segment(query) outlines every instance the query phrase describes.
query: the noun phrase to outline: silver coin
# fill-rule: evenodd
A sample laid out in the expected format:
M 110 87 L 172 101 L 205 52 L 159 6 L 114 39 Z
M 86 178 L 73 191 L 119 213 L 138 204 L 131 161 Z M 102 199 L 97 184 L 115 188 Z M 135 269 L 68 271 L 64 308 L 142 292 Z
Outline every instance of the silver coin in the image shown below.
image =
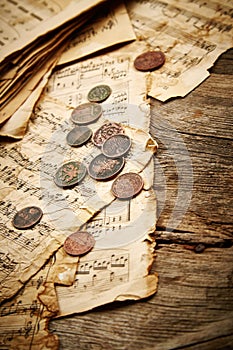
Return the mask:
M 80 126 L 73 128 L 67 135 L 66 139 L 68 144 L 71 146 L 76 147 L 80 146 L 87 142 L 91 137 L 92 135 L 92 131 L 90 128 L 83 126 Z

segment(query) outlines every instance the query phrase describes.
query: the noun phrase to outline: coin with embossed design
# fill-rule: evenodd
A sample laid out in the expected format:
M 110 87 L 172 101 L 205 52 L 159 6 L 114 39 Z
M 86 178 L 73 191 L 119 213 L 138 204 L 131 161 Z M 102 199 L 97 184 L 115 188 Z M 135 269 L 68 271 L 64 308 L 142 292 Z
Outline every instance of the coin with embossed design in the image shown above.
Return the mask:
M 67 135 L 66 140 L 69 145 L 75 147 L 81 146 L 82 145 L 88 141 L 92 135 L 92 130 L 89 128 L 85 126 L 80 126 L 73 128 Z
M 39 222 L 43 214 L 42 210 L 38 207 L 34 206 L 28 206 L 30 207 L 26 207 L 18 211 L 13 218 L 12 223 L 16 229 L 24 229 L 29 228 L 33 226 Z
M 159 51 L 147 51 L 149 52 L 145 52 L 135 58 L 134 65 L 137 70 L 144 71 L 150 71 L 160 67 L 164 64 L 165 60 L 165 56 L 163 52 Z
M 116 134 L 118 135 L 113 135 L 110 137 L 103 143 L 102 148 L 102 153 L 106 156 L 111 158 L 115 158 L 120 157 L 126 154 L 129 150 L 131 146 L 131 141 L 129 137 L 127 135 L 123 134 Z
M 57 171 L 54 178 L 54 181 L 58 187 L 69 187 L 79 183 L 85 176 L 86 172 L 86 168 L 82 163 L 75 161 L 71 161 L 62 165 Z
M 124 129 L 120 124 L 112 122 L 108 122 L 101 126 L 94 134 L 92 140 L 95 145 L 99 147 L 109 138 L 113 135 L 120 134 L 124 134 Z
M 89 233 L 84 231 L 77 231 L 68 236 L 65 241 L 63 247 L 64 249 L 69 255 L 76 256 L 82 255 L 88 252 L 93 248 L 95 244 L 95 240 L 93 236 Z
M 100 154 L 94 158 L 89 165 L 88 170 L 89 175 L 93 178 L 97 180 L 106 180 L 112 178 L 121 171 L 124 165 L 124 158 L 122 157 L 117 158 L 113 159 L 109 158 L 102 154 Z
M 116 178 L 112 185 L 111 190 L 114 196 L 121 199 L 127 199 L 131 198 L 135 196 L 142 190 L 143 186 L 143 181 L 140 175 L 139 174 L 130 172 L 131 173 L 127 173 L 123 174 Z
M 86 125 L 94 122 L 101 116 L 102 112 L 102 108 L 100 104 L 92 102 L 89 102 L 81 104 L 74 109 L 71 114 L 71 119 L 75 124 L 82 125 Z
M 111 88 L 107 85 L 99 85 L 94 87 L 88 92 L 87 99 L 91 102 L 102 102 L 104 101 L 110 96 L 111 92 Z

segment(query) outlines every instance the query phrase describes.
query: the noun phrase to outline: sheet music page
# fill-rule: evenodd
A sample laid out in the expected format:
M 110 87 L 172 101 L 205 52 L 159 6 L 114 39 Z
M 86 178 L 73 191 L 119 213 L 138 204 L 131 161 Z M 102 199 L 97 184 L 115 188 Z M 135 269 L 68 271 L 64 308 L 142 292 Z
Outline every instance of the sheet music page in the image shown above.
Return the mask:
M 112 90 L 110 97 L 102 103 L 103 113 L 106 119 L 134 127 L 149 132 L 150 118 L 150 110 L 149 101 L 146 96 L 146 83 L 139 72 L 132 69 L 133 62 L 132 55 L 131 44 L 125 46 L 125 50 L 114 50 L 110 53 L 91 58 L 81 62 L 73 64 L 58 70 L 52 76 L 46 88 L 46 95 L 53 100 L 55 104 L 62 103 L 66 106 L 71 109 L 82 103 L 87 102 L 87 95 L 89 90 L 96 85 L 106 84 L 110 86 Z
M 71 285 L 75 276 L 77 265 L 77 259 L 66 254 L 61 248 L 38 273 L 30 279 L 21 291 L 12 299 L 6 302 L 0 306 L 1 325 L 0 326 L 0 348 L 11 350 L 21 349 L 30 350 L 47 349 L 54 350 L 58 348 L 58 337 L 48 331 L 48 322 L 51 317 L 57 314 L 58 310 L 57 300 L 54 287 L 54 283 L 66 285 Z
M 125 5 L 121 0 L 116 3 L 105 3 L 96 11 L 94 19 L 90 21 L 81 29 L 77 33 L 74 39 L 72 39 L 67 48 L 62 54 L 58 62 L 59 65 L 71 62 L 108 47 L 121 43 L 136 39 Z
M 60 247 L 67 235 L 75 231 L 103 207 L 113 201 L 114 197 L 110 191 L 113 180 L 104 182 L 96 181 L 87 174 L 82 182 L 77 186 L 71 189 L 63 189 L 57 186 L 54 181 L 55 172 L 64 162 L 72 160 L 81 161 L 87 168 L 91 160 L 101 151 L 90 141 L 80 148 L 70 147 L 66 142 L 66 135 L 73 127 L 70 119 L 71 109 L 65 105 L 56 103 L 52 100 L 46 98 L 40 102 L 34 116 L 30 122 L 28 131 L 24 139 L 18 143 L 2 142 L 0 146 L 0 153 L 1 175 L 0 180 L 1 188 L 0 192 L 1 206 L 1 237 L 0 250 L 2 258 L 2 266 L 0 278 L 1 286 L 0 297 L 1 301 L 14 295 L 31 276 L 36 273 L 49 257 Z M 125 159 L 125 164 L 122 172 L 134 171 L 141 172 L 157 149 L 157 144 L 145 131 L 124 125 L 125 133 L 129 135 L 132 141 L 131 149 Z M 12 221 L 14 214 L 21 209 L 34 204 L 43 210 L 43 218 L 33 229 L 21 230 L 14 228 Z M 104 113 L 98 121 L 91 126 L 95 130 L 106 121 Z M 141 109 L 139 115 L 143 115 Z
M 31 2 L 30 0 L 13 1 L 11 0 L 1 0 L 1 10 L 0 21 L 2 30 L 0 37 L 1 53 L 0 60 L 2 60 L 13 52 L 21 49 L 32 42 L 36 38 L 47 33 L 51 30 L 56 28 L 60 25 L 73 18 L 77 17 L 94 6 L 104 1 L 105 0 L 81 0 L 77 1 L 67 0 L 59 0 L 55 1 L 51 0 Z
M 199 0 L 136 0 L 132 1 L 126 1 L 126 5 L 135 32 L 138 40 L 134 47 L 133 57 L 135 58 L 143 52 L 152 50 L 159 50 L 163 51 L 166 57 L 165 64 L 160 68 L 152 72 L 145 73 L 141 71 L 141 79 L 146 79 L 147 83 L 147 93 L 151 96 L 160 100 L 165 101 L 171 97 L 184 96 L 197 86 L 210 75 L 208 70 L 222 53 L 233 46 L 233 26 L 232 22 L 233 2 L 229 0 L 223 2 L 214 0 L 207 1 Z
M 137 196 L 127 201 L 116 200 L 85 224 L 84 229 L 91 233 L 96 239 L 96 244 L 93 250 L 79 260 L 78 267 L 73 285 L 69 287 L 57 286 L 56 291 L 60 311 L 58 316 L 87 311 L 96 307 L 102 305 L 118 300 L 119 301 L 130 299 L 136 300 L 147 297 L 155 293 L 157 288 L 158 279 L 156 274 L 150 274 L 150 270 L 154 256 L 154 249 L 155 245 L 154 238 L 148 236 L 155 231 L 156 221 L 156 200 L 154 190 L 152 189 L 153 179 L 153 162 L 151 161 L 141 174 L 147 183 L 145 189 Z

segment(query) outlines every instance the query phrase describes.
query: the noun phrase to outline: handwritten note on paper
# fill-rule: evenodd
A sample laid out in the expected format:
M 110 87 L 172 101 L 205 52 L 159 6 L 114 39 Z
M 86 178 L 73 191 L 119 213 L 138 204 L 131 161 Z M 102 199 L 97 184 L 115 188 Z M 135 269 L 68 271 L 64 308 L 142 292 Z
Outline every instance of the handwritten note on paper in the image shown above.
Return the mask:
M 136 39 L 125 5 L 121 1 L 116 3 L 105 3 L 95 15 L 95 17 L 85 25 L 83 29 L 79 30 L 73 40 L 72 39 L 67 48 L 62 54 L 58 62 L 58 65 L 64 64 L 81 58 L 98 51 L 114 45 Z
M 10 301 L 6 302 L 0 306 L 0 315 L 1 319 L 0 332 L 0 348 L 9 350 L 24 349 L 47 349 L 54 350 L 58 348 L 58 339 L 56 335 L 49 333 L 48 328 L 48 319 L 58 313 L 58 308 L 57 299 L 54 288 L 54 283 L 68 285 L 72 284 L 76 272 L 77 264 L 77 259 L 68 255 L 61 248 L 38 273 L 32 277 L 20 292 Z
M 179 96 L 184 96 L 209 76 L 208 70 L 213 64 L 220 54 L 233 46 L 233 26 L 232 21 L 233 5 L 232 1 L 223 2 L 219 1 L 186 0 L 182 0 L 178 2 L 174 0 L 136 0 L 126 2 L 132 24 L 138 39 L 137 45 L 135 45 L 134 58 L 140 53 L 150 50 L 162 50 L 166 56 L 166 61 L 164 65 L 156 71 L 146 74 L 141 72 L 141 78 L 146 77 L 147 83 L 147 93 L 151 96 L 163 101 L 169 98 Z

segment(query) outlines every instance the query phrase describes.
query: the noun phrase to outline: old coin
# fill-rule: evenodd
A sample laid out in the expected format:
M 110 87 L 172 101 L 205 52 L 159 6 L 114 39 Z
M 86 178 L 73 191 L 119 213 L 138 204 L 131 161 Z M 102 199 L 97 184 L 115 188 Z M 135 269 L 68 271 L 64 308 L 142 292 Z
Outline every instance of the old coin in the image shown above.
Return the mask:
M 91 250 L 94 246 L 95 244 L 95 240 L 93 236 L 89 233 L 84 231 L 77 231 L 68 236 L 65 241 L 63 247 L 66 252 L 67 253 L 74 256 L 82 255 L 86 253 Z
M 74 185 L 80 182 L 84 177 L 86 173 L 86 168 L 83 164 L 76 161 L 71 161 L 62 165 L 57 171 L 54 178 L 54 181 L 58 187 L 69 187 Z
M 71 119 L 75 124 L 82 125 L 86 125 L 94 122 L 101 116 L 102 112 L 102 108 L 100 104 L 92 102 L 89 102 L 81 104 L 74 109 L 71 114 Z
M 16 229 L 24 229 L 29 228 L 33 226 L 40 221 L 41 218 L 43 214 L 42 210 L 38 207 L 34 206 L 30 206 L 22 209 L 17 212 L 14 217 L 12 223 Z
M 80 126 L 72 129 L 67 135 L 66 139 L 68 144 L 71 146 L 75 147 L 83 145 L 83 144 L 89 140 L 92 135 L 92 130 L 89 128 L 84 126 Z
M 107 85 L 99 85 L 94 87 L 88 92 L 87 99 L 91 102 L 102 102 L 104 101 L 110 96 L 111 92 L 111 88 Z
M 153 70 L 160 67 L 164 64 L 165 60 L 165 56 L 163 52 L 159 51 L 148 51 L 136 57 L 135 62 L 134 60 L 134 65 L 137 70 L 144 71 L 148 71 Z
M 92 140 L 95 145 L 99 147 L 109 138 L 113 135 L 119 134 L 123 134 L 124 133 L 124 129 L 120 124 L 112 122 L 108 122 L 101 126 L 94 134 Z
M 140 175 L 136 173 L 125 173 L 116 178 L 112 185 L 112 186 L 111 190 L 114 196 L 121 199 L 127 199 L 131 198 L 135 196 L 142 190 L 143 186 L 143 181 Z
M 123 134 L 116 134 L 118 135 L 113 135 L 106 140 L 102 146 L 102 153 L 106 156 L 111 158 L 115 158 L 120 157 L 126 154 L 129 150 L 131 146 L 131 141 L 129 137 L 127 135 Z
M 106 180 L 112 178 L 117 174 L 120 172 L 124 165 L 124 158 L 122 157 L 117 158 L 113 159 L 109 158 L 102 154 L 100 154 L 94 158 L 89 165 L 88 169 L 89 175 L 93 178 L 97 180 Z

